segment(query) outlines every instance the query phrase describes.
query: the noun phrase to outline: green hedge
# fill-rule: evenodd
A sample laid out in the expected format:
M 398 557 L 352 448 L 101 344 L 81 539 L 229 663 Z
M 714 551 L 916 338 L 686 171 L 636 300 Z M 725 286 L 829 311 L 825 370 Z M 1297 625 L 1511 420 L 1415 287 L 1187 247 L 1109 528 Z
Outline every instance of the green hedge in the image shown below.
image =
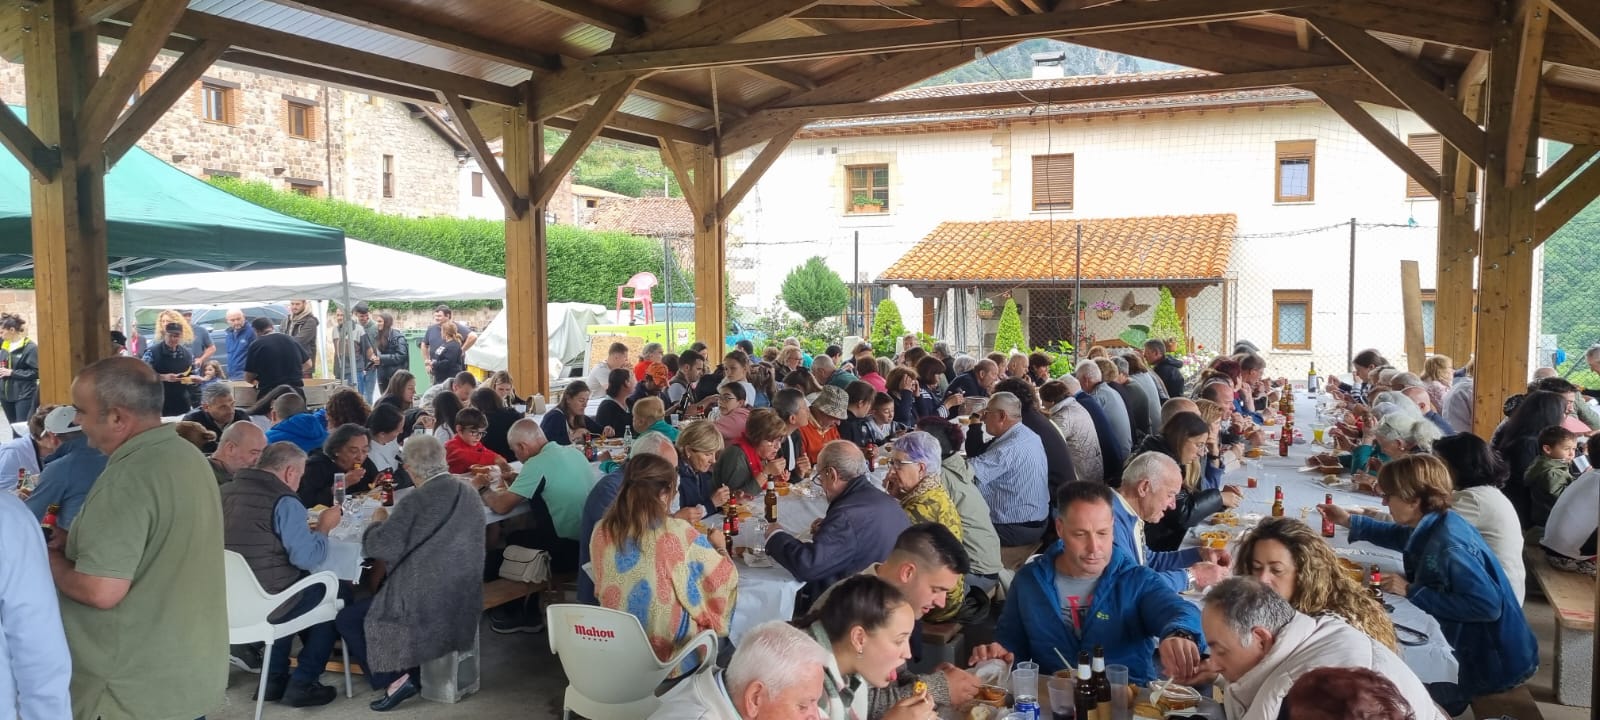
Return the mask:
M 214 177 L 210 182 L 233 195 L 289 216 L 343 230 L 348 236 L 496 277 L 505 277 L 504 222 L 448 217 L 410 218 L 382 214 L 363 206 L 338 200 L 309 197 L 276 189 L 264 182 L 244 182 L 228 177 Z M 589 231 L 565 225 L 550 225 L 548 231 L 549 299 L 554 302 L 584 302 L 613 306 L 617 288 L 636 273 L 647 271 L 662 276 L 663 249 L 659 241 L 621 233 Z M 692 273 L 674 267 L 673 301 L 685 302 L 693 300 L 692 288 L 677 279 L 692 277 Z M 664 290 L 658 289 L 657 301 L 666 301 Z

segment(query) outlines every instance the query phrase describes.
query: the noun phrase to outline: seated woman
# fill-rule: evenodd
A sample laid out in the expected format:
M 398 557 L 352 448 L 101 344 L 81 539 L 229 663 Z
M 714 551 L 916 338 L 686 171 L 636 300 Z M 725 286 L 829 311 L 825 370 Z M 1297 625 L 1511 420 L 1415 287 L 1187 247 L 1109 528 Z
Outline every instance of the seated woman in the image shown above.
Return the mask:
M 510 475 L 510 465 L 505 459 L 482 443 L 487 427 L 487 421 L 482 412 L 473 407 L 460 410 L 455 419 L 455 435 L 444 445 L 448 470 L 455 474 L 468 474 L 476 467 L 494 466 L 500 467 L 502 474 Z
M 435 427 L 431 434 L 442 443 L 448 443 L 456 434 L 456 419 L 461 411 L 465 408 L 460 399 L 452 392 L 443 392 L 436 395 L 432 404 L 431 413 L 434 418 Z
M 632 411 L 632 425 L 635 436 L 640 436 L 647 432 L 658 432 L 666 436 L 675 443 L 678 439 L 679 429 L 671 425 L 665 418 L 665 408 L 661 397 L 647 397 L 636 402 Z
M 1374 443 L 1355 448 L 1352 452 L 1352 473 L 1358 485 L 1371 482 L 1359 476 L 1373 474 L 1384 464 L 1396 458 L 1411 454 L 1430 452 L 1434 442 L 1440 438 L 1440 430 L 1418 412 L 1396 409 L 1381 415 L 1372 431 Z
M 963 534 L 963 522 L 950 496 L 938 479 L 941 469 L 939 442 L 927 432 L 917 431 L 908 434 L 895 441 L 884 483 L 884 489 L 892 497 L 896 498 L 912 524 L 930 522 L 942 525 L 960 541 Z M 964 582 L 959 581 L 947 592 L 944 606 L 930 610 L 924 617 L 929 623 L 949 622 L 960 613 L 966 593 Z
M 1567 401 L 1559 394 L 1546 391 L 1538 391 L 1525 394 L 1522 401 L 1491 437 L 1490 443 L 1507 467 L 1507 482 L 1503 490 L 1514 507 L 1524 528 L 1531 527 L 1532 513 L 1530 491 L 1525 479 L 1528 470 L 1542 454 L 1538 436 L 1547 427 L 1561 424 L 1566 416 Z
M 629 431 L 632 421 L 626 401 L 636 384 L 632 371 L 625 368 L 618 368 L 609 373 L 605 397 L 601 400 L 595 415 L 595 419 L 602 429 L 610 429 L 613 437 L 623 437 Z
M 876 439 L 870 429 L 870 414 L 877 392 L 871 384 L 859 380 L 848 383 L 845 390 L 848 399 L 847 416 L 838 426 L 839 437 L 863 448 L 870 443 L 875 443 Z
M 772 408 L 762 408 L 751 413 L 743 435 L 723 451 L 712 471 L 712 488 L 727 488 L 736 494 L 755 495 L 764 491 L 766 483 L 785 476 L 787 472 L 786 463 L 778 457 L 780 447 L 789 433 L 788 425 Z
M 1586 574 L 1592 577 L 1596 575 L 1597 523 L 1595 508 L 1600 505 L 1600 440 L 1591 439 L 1587 446 L 1587 457 L 1592 467 L 1572 481 L 1557 499 L 1545 526 L 1541 545 L 1551 566 L 1564 571 Z
M 754 394 L 750 399 L 751 409 L 766 407 L 770 407 L 772 398 L 778 390 L 770 365 L 758 363 L 750 366 L 747 378 L 750 386 L 754 388 Z
M 333 487 L 338 473 L 343 475 L 344 491 L 347 495 L 369 491 L 378 471 L 369 458 L 370 433 L 363 425 L 344 424 L 334 428 L 329 434 L 322 447 L 314 450 L 309 454 L 297 493 L 303 504 L 308 508 L 334 505 Z
M 1290 602 L 1296 610 L 1314 617 L 1329 614 L 1337 616 L 1391 649 L 1398 651 L 1396 632 L 1382 605 L 1375 601 L 1361 584 L 1345 573 L 1331 547 L 1312 528 L 1293 518 L 1268 517 L 1241 539 L 1233 565 L 1234 574 L 1256 578 Z
M 639 400 L 650 397 L 665 398 L 665 392 L 670 382 L 672 375 L 668 372 L 666 364 L 657 361 L 644 365 L 642 377 L 636 374 L 636 384 L 626 399 L 626 405 L 631 410 Z
M 734 381 L 724 381 L 718 388 L 718 414 L 713 422 L 726 441 L 732 444 L 743 436 L 751 411 L 747 404 L 746 383 Z
M 418 435 L 408 439 L 403 448 L 403 464 L 418 488 L 394 509 L 391 519 L 386 508 L 377 508 L 361 542 L 366 556 L 385 562 L 389 571 L 375 596 L 348 603 L 334 620 L 353 661 L 362 665 L 373 689 L 386 689 L 385 695 L 369 705 L 375 711 L 388 711 L 419 692 L 421 663 L 475 647 L 482 610 L 482 566 L 477 562 L 461 562 L 462 558 L 482 558 L 486 550 L 482 504 L 472 487 L 449 476 L 443 446 L 433 437 Z
M 1182 412 L 1171 417 L 1162 427 L 1159 436 L 1150 436 L 1129 458 L 1148 451 L 1160 452 L 1173 458 L 1183 470 L 1184 480 L 1175 501 L 1175 507 L 1164 514 L 1160 522 L 1146 525 L 1146 540 L 1151 549 L 1159 551 L 1177 550 L 1188 530 L 1209 516 L 1226 508 L 1238 507 L 1243 495 L 1233 491 L 1225 491 L 1221 484 L 1222 469 L 1209 451 L 1214 435 L 1213 426 L 1207 424 L 1198 413 Z
M 408 371 L 401 370 L 395 372 L 390 378 L 388 384 L 384 386 L 383 394 L 377 401 L 377 405 L 390 405 L 395 407 L 403 413 L 414 406 L 416 395 L 416 385 L 415 376 Z
M 590 396 L 590 391 L 584 382 L 572 382 L 565 387 L 558 402 L 547 411 L 539 424 L 548 441 L 561 445 L 581 444 L 587 440 L 590 435 L 601 435 L 603 431 L 599 423 L 584 413 Z
M 783 384 L 785 388 L 794 388 L 800 390 L 806 397 L 809 403 L 821 389 L 814 377 L 808 370 L 798 370 L 790 373 L 783 378 Z
M 880 374 L 876 359 L 870 351 L 856 357 L 856 372 L 860 380 L 873 388 L 875 392 L 883 392 L 887 390 L 886 378 Z
M 595 591 L 602 607 L 629 612 L 639 620 L 658 659 L 666 660 L 700 631 L 711 630 L 725 639 L 733 610 L 738 574 L 721 531 L 713 529 L 707 537 L 690 523 L 669 514 L 670 506 L 678 496 L 678 472 L 669 461 L 656 455 L 642 454 L 631 457 L 624 467 L 620 493 L 594 529 L 590 544 Z M 706 658 L 689 658 L 674 674 L 691 671 Z
M 679 508 L 701 507 L 706 514 L 716 514 L 727 503 L 730 493 L 726 486 L 717 487 L 714 481 L 712 469 L 725 446 L 721 435 L 710 421 L 696 420 L 687 423 L 682 427 L 676 442 L 679 458 Z
M 493 390 L 503 406 L 518 411 L 519 415 L 525 409 L 526 399 L 519 396 L 516 391 L 512 375 L 508 371 L 500 370 L 491 375 L 486 385 Z M 522 409 L 517 408 L 520 404 Z
M 396 473 L 397 479 L 403 474 L 400 469 L 401 434 L 404 420 L 400 411 L 391 405 L 379 404 L 370 415 L 366 426 L 370 435 L 368 456 L 378 472 L 390 471 Z
M 1337 505 L 1320 505 L 1318 511 L 1337 524 L 1350 527 L 1350 542 L 1367 541 L 1403 553 L 1405 573 L 1384 578 L 1383 589 L 1405 597 L 1438 621 L 1460 664 L 1458 683 L 1430 683 L 1429 692 L 1450 715 L 1463 713 L 1472 698 L 1505 691 L 1529 679 L 1538 667 L 1537 643 L 1501 566 L 1476 529 L 1451 510 L 1453 488 L 1446 465 L 1432 455 L 1408 455 L 1393 459 L 1381 469 L 1377 482 L 1394 522 L 1351 515 Z
M 949 495 L 962 522 L 962 531 L 959 535 L 971 561 L 971 570 L 964 580 L 967 586 L 985 593 L 998 584 L 999 573 L 1003 568 L 1000 551 L 1001 544 L 992 522 L 989 505 L 977 487 L 974 472 L 959 450 L 963 446 L 964 432 L 961 426 L 944 418 L 928 417 L 918 422 L 917 429 L 929 434 L 939 445 L 940 461 L 937 473 L 930 472 Z
M 914 424 L 921 416 L 918 412 L 918 380 L 914 369 L 901 366 L 893 369 L 886 379 L 887 395 L 892 401 L 892 420 L 908 427 Z
M 370 407 L 367 402 L 358 391 L 351 389 L 344 389 L 333 392 L 329 397 L 324 407 L 327 423 L 330 428 L 346 424 L 365 425 L 370 413 Z
M 1440 458 L 1448 468 L 1453 488 L 1452 509 L 1479 531 L 1504 570 L 1520 605 L 1524 600 L 1525 565 L 1523 559 L 1524 535 L 1514 508 L 1501 490 L 1506 478 L 1505 469 L 1484 440 L 1470 433 L 1460 433 L 1439 439 L 1433 446 L 1433 454 Z
M 896 681 L 899 669 L 911 656 L 909 641 L 916 622 L 916 611 L 901 592 L 878 577 L 869 574 L 851 576 L 832 586 L 811 610 L 793 624 L 812 635 L 828 652 L 821 703 L 822 717 L 828 720 L 858 720 L 871 717 L 889 720 L 918 720 L 934 717 L 934 707 L 925 697 L 903 702 L 886 714 L 883 707 L 871 713 L 870 690 L 885 688 Z
M 469 397 L 470 405 L 481 412 L 487 421 L 482 444 L 508 461 L 517 459 L 508 442 L 507 435 L 512 425 L 522 418 L 521 414 L 505 405 L 493 387 L 486 384 L 474 389 Z

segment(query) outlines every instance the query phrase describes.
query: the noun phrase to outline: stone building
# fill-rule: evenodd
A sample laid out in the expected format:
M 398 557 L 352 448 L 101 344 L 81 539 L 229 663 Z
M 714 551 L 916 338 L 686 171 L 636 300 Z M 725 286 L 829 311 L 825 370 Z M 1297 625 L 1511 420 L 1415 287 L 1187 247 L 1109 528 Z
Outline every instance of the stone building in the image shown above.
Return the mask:
M 282 189 L 354 202 L 384 213 L 408 216 L 459 215 L 462 205 L 456 182 L 468 152 L 460 139 L 442 119 L 418 106 L 390 99 L 229 66 L 218 62 L 155 125 L 137 144 L 157 157 L 195 176 L 228 176 L 268 182 Z M 0 60 L 0 99 L 16 105 L 24 102 L 22 66 Z M 140 86 L 147 89 L 175 59 L 159 55 Z M 114 47 L 102 44 L 101 64 L 108 62 Z

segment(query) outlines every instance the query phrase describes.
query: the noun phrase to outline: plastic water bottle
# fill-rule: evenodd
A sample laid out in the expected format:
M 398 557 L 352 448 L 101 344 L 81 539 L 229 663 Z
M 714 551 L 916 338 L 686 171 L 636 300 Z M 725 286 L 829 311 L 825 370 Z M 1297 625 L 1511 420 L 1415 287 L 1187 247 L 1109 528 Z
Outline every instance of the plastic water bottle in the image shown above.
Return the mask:
M 634 439 L 634 435 L 631 426 L 624 429 L 625 430 L 622 438 L 625 450 L 630 449 Z

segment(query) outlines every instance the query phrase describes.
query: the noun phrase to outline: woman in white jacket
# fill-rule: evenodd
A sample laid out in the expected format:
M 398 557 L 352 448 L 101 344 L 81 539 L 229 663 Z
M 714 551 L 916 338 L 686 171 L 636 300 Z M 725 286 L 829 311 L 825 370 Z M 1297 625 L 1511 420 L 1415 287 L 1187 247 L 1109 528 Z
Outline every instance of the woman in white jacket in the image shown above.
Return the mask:
M 1484 440 L 1470 433 L 1459 433 L 1436 440 L 1432 452 L 1443 461 L 1449 470 L 1454 489 L 1452 509 L 1477 529 L 1506 574 L 1519 605 L 1523 605 L 1525 593 L 1524 535 L 1516 512 L 1510 501 L 1500 489 L 1508 473 Z
M 1275 720 L 1296 678 L 1318 667 L 1367 667 L 1390 679 L 1412 707 L 1418 720 L 1444 720 L 1447 716 L 1436 707 L 1425 686 L 1394 652 L 1336 617 L 1313 618 L 1295 611 L 1284 598 L 1255 579 L 1234 577 L 1215 585 L 1207 595 L 1201 621 L 1211 654 L 1200 676 L 1174 679 L 1185 686 L 1214 681 L 1219 674 L 1226 684 L 1224 709 L 1228 720 Z

